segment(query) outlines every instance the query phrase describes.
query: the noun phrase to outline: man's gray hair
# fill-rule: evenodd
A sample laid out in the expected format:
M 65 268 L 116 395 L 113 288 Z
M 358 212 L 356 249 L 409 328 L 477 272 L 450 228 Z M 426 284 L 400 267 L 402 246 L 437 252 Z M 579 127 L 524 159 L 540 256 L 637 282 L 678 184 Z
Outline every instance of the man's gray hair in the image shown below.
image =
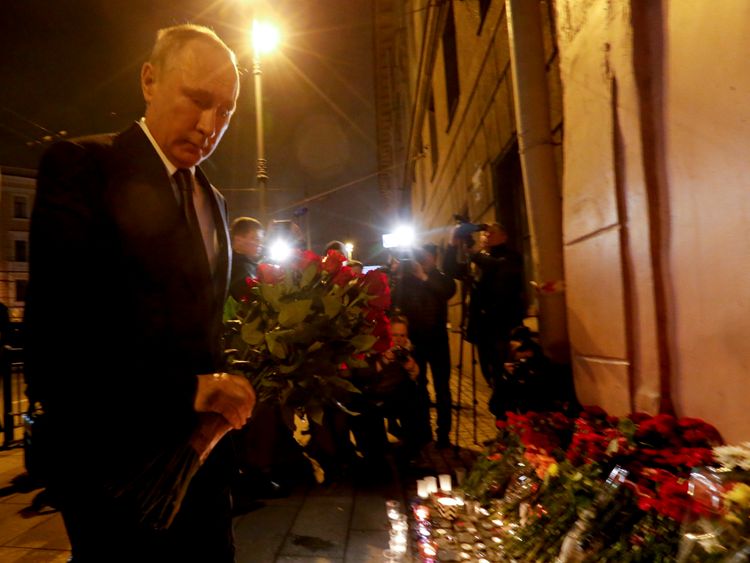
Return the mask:
M 181 50 L 189 42 L 195 40 L 203 41 L 225 51 L 237 70 L 237 58 L 235 54 L 214 31 L 207 27 L 193 24 L 182 24 L 161 29 L 157 32 L 156 39 L 149 60 L 157 72 L 164 70 L 170 57 Z

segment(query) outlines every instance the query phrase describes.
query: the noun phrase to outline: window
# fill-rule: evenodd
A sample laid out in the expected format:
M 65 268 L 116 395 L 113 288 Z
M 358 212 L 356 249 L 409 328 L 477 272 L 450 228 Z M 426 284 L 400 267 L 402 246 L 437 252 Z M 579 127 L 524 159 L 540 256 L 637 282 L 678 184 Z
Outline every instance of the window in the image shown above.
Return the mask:
M 13 217 L 17 219 L 28 219 L 28 211 L 27 198 L 24 196 L 13 196 Z
M 17 280 L 14 282 L 15 290 L 15 302 L 25 302 L 25 298 L 26 294 L 28 281 L 26 280 Z
M 430 141 L 430 145 L 432 169 L 432 174 L 433 178 L 437 171 L 439 160 L 439 155 L 436 120 L 435 114 L 434 99 L 431 92 L 428 109 L 428 117 Z
M 453 7 L 449 2 L 449 11 L 442 37 L 446 87 L 446 98 L 447 104 L 449 128 L 456 110 L 460 91 L 459 84 L 458 64 L 456 38 L 456 32 Z
M 14 261 L 19 262 L 27 262 L 27 240 L 14 240 Z
M 476 34 L 481 34 L 482 29 L 488 11 L 491 4 L 491 0 L 479 0 L 479 26 Z

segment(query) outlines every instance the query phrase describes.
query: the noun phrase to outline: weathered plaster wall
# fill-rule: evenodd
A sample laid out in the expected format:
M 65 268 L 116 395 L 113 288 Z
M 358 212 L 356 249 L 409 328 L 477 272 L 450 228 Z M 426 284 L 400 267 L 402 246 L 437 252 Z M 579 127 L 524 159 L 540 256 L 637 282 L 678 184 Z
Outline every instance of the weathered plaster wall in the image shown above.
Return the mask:
M 750 286 L 744 281 L 750 270 L 750 161 L 746 151 L 750 136 L 749 78 L 746 53 L 750 35 L 750 4 L 742 2 L 715 3 L 674 1 L 556 0 L 565 119 L 564 160 L 565 255 L 570 329 L 577 389 L 582 402 L 597 403 L 618 414 L 633 409 L 655 412 L 664 396 L 660 392 L 660 377 L 667 378 L 677 414 L 702 417 L 716 424 L 729 441 L 750 439 L 750 423 L 744 390 L 750 369 L 750 347 L 745 343 L 750 326 Z

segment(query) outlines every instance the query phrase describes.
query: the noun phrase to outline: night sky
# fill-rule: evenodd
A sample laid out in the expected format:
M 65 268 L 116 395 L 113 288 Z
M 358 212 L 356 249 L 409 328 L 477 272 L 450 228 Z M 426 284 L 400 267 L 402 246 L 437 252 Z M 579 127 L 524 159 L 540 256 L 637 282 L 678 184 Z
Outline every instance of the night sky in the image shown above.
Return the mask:
M 231 216 L 252 215 L 257 208 L 256 192 L 242 191 L 255 186 L 255 120 L 251 62 L 247 38 L 250 0 L 5 0 L 0 19 L 0 81 L 0 165 L 35 168 L 49 137 L 66 130 L 68 137 L 123 130 L 144 113 L 139 83 L 140 67 L 147 57 L 158 28 L 188 21 L 212 27 L 238 54 L 243 75 L 238 109 L 220 147 L 202 167 L 227 198 Z M 303 228 L 309 218 L 313 250 L 320 251 L 329 239 L 353 239 L 356 257 L 370 264 L 380 250 L 380 235 L 391 227 L 376 185 L 375 114 L 373 96 L 371 0 L 282 0 L 267 3 L 283 34 L 281 49 L 265 58 L 263 72 L 266 155 L 269 162 L 269 211 L 280 210 L 311 195 L 356 182 L 334 195 L 306 205 L 309 212 L 298 221 Z M 274 214 L 274 218 L 290 218 L 298 206 Z

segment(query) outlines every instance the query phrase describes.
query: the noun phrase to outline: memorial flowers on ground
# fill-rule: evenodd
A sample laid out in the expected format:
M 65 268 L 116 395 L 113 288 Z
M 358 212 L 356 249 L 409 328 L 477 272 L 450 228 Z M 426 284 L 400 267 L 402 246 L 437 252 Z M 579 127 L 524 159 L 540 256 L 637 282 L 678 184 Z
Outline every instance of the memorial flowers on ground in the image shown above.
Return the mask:
M 491 507 L 489 517 L 504 522 L 501 538 L 502 555 L 520 561 L 674 561 L 687 524 L 702 516 L 701 508 L 695 502 L 691 472 L 697 467 L 717 467 L 717 459 L 724 459 L 736 469 L 750 465 L 750 443 L 747 451 L 719 446 L 721 437 L 714 427 L 700 419 L 638 413 L 625 417 L 614 417 L 595 407 L 585 409 L 575 418 L 556 413 L 507 413 L 507 420 L 498 423 L 498 440 L 476 463 L 466 482 L 466 494 Z M 746 525 L 750 532 L 750 488 L 743 484 L 732 489 L 732 501 L 723 492 L 721 503 L 725 518 L 724 527 Z

